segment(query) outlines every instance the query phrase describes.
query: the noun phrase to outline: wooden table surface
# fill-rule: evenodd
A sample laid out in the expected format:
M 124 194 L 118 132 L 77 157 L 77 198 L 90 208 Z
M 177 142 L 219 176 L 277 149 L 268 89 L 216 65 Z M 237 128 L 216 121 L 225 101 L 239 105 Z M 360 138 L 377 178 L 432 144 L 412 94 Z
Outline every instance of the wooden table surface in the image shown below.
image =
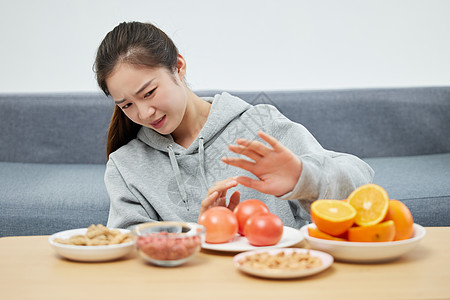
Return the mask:
M 234 254 L 220 253 L 202 250 L 193 260 L 182 266 L 171 268 L 156 267 L 145 262 L 134 252 L 122 259 L 113 262 L 93 263 L 85 263 L 69 261 L 58 256 L 48 243 L 48 236 L 6 237 L 0 239 L 0 299 L 180 299 L 206 299 L 210 300 L 263 299 L 450 299 L 450 227 L 426 227 L 427 234 L 417 247 L 397 260 L 388 263 L 372 264 L 357 264 L 334 262 L 330 268 L 321 273 L 309 277 L 287 280 L 275 280 L 252 277 L 239 272 L 233 265 L 232 260 Z M 295 246 L 308 247 L 305 241 Z

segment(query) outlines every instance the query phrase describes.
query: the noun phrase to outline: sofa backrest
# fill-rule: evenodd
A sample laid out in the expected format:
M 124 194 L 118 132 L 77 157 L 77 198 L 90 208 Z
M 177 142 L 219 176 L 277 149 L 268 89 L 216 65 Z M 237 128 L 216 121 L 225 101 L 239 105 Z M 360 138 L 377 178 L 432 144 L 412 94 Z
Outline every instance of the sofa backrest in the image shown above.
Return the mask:
M 253 104 L 268 103 L 273 105 L 289 118 L 304 125 L 326 149 L 355 154 L 360 157 L 373 157 L 418 155 L 450 152 L 450 87 L 429 87 L 424 88 L 370 89 L 329 90 L 317 91 L 229 92 Z M 98 93 L 70 93 L 64 94 L 0 94 L 0 161 L 42 163 L 106 163 L 106 140 L 107 130 L 114 106 L 112 100 Z M 197 91 L 198 96 L 212 96 L 220 91 Z
M 424 88 L 394 88 L 332 90 L 314 91 L 293 91 L 242 93 L 231 93 L 253 104 L 268 103 L 273 105 L 291 120 L 303 124 L 316 138 L 324 148 L 336 151 L 354 154 L 362 158 L 371 157 L 408 156 L 450 152 L 450 87 L 426 87 Z
M 93 93 L 77 93 L 75 94 L 18 94 L 0 95 L 0 105 L 4 108 L 0 110 L 0 161 L 38 163 L 106 163 L 106 142 L 107 130 L 114 106 L 112 101 L 101 94 Z

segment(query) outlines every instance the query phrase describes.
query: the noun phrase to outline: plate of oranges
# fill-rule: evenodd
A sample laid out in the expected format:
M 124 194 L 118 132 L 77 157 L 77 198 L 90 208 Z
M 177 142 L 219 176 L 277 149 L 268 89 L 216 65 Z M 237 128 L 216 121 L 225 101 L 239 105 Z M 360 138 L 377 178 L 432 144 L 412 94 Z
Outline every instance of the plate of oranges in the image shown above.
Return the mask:
M 381 186 L 374 184 L 367 184 L 357 188 L 344 200 L 323 199 L 314 201 L 311 205 L 311 217 L 313 224 L 304 225 L 300 231 L 313 249 L 324 251 L 334 256 L 336 260 L 349 262 L 366 263 L 381 262 L 393 260 L 413 249 L 426 234 L 425 229 L 414 221 L 410 211 L 406 205 L 400 201 L 389 198 L 388 194 Z

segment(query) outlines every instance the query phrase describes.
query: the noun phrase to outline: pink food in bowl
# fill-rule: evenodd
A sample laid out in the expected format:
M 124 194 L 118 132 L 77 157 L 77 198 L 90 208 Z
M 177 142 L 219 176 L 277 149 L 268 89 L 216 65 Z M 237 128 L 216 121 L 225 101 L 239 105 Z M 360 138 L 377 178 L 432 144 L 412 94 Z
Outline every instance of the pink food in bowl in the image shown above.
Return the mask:
M 199 251 L 204 240 L 206 231 L 205 227 L 197 223 L 181 222 L 171 222 L 164 221 L 160 222 L 150 222 L 137 225 L 132 231 L 136 237 L 136 244 L 140 255 L 147 261 L 160 266 L 170 267 L 177 266 L 186 262 Z
M 201 245 L 201 240 L 200 236 L 191 236 L 181 237 L 176 233 L 174 234 L 163 231 L 162 232 L 154 233 L 138 237 L 137 242 L 138 248 L 146 255 L 157 260 L 178 260 L 186 258 L 194 254 L 198 250 Z

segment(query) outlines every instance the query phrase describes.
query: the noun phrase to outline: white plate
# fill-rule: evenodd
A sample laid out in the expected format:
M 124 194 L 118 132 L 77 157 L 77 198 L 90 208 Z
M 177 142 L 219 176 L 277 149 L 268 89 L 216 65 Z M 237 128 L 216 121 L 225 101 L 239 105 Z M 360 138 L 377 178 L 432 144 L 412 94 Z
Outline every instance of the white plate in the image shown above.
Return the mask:
M 362 263 L 369 263 L 389 261 L 397 258 L 406 253 L 415 247 L 421 239 L 425 236 L 426 232 L 424 228 L 418 224 L 414 224 L 414 230 L 413 235 L 410 239 L 397 241 L 385 242 L 356 242 L 338 241 L 321 239 L 309 236 L 307 228 L 310 227 L 316 227 L 315 224 L 304 225 L 300 230 L 312 248 L 326 252 L 332 255 L 336 260 L 349 262 Z
M 237 235 L 231 242 L 219 244 L 202 243 L 202 248 L 210 250 L 222 251 L 229 252 L 240 252 L 258 249 L 277 248 L 288 247 L 296 244 L 302 241 L 304 238 L 298 229 L 293 228 L 284 226 L 283 230 L 283 234 L 281 239 L 276 245 L 270 246 L 261 246 L 263 247 L 252 246 L 244 236 Z
M 67 245 L 54 242 L 55 238 L 67 239 L 74 235 L 82 235 L 86 234 L 87 228 L 81 228 L 79 229 L 75 229 L 63 231 L 54 234 L 49 237 L 49 242 L 53 249 L 61 256 L 71 260 L 87 262 L 93 262 L 108 261 L 117 259 L 129 253 L 135 246 L 135 241 L 115 245 L 93 246 L 83 246 Z M 119 229 L 123 233 L 129 233 L 129 230 Z
M 259 277 L 270 278 L 283 279 L 304 277 L 313 275 L 323 271 L 332 265 L 333 261 L 333 257 L 326 253 L 320 251 L 304 249 L 292 248 L 285 248 L 283 249 L 275 249 L 257 250 L 241 253 L 235 256 L 233 260 L 235 267 L 241 271 Z M 246 256 L 255 254 L 260 253 L 269 253 L 270 255 L 274 255 L 282 251 L 289 255 L 294 252 L 299 253 L 308 253 L 314 257 L 318 257 L 322 261 L 322 265 L 319 267 L 308 269 L 291 270 L 269 269 L 258 269 L 245 266 L 238 262 Z

